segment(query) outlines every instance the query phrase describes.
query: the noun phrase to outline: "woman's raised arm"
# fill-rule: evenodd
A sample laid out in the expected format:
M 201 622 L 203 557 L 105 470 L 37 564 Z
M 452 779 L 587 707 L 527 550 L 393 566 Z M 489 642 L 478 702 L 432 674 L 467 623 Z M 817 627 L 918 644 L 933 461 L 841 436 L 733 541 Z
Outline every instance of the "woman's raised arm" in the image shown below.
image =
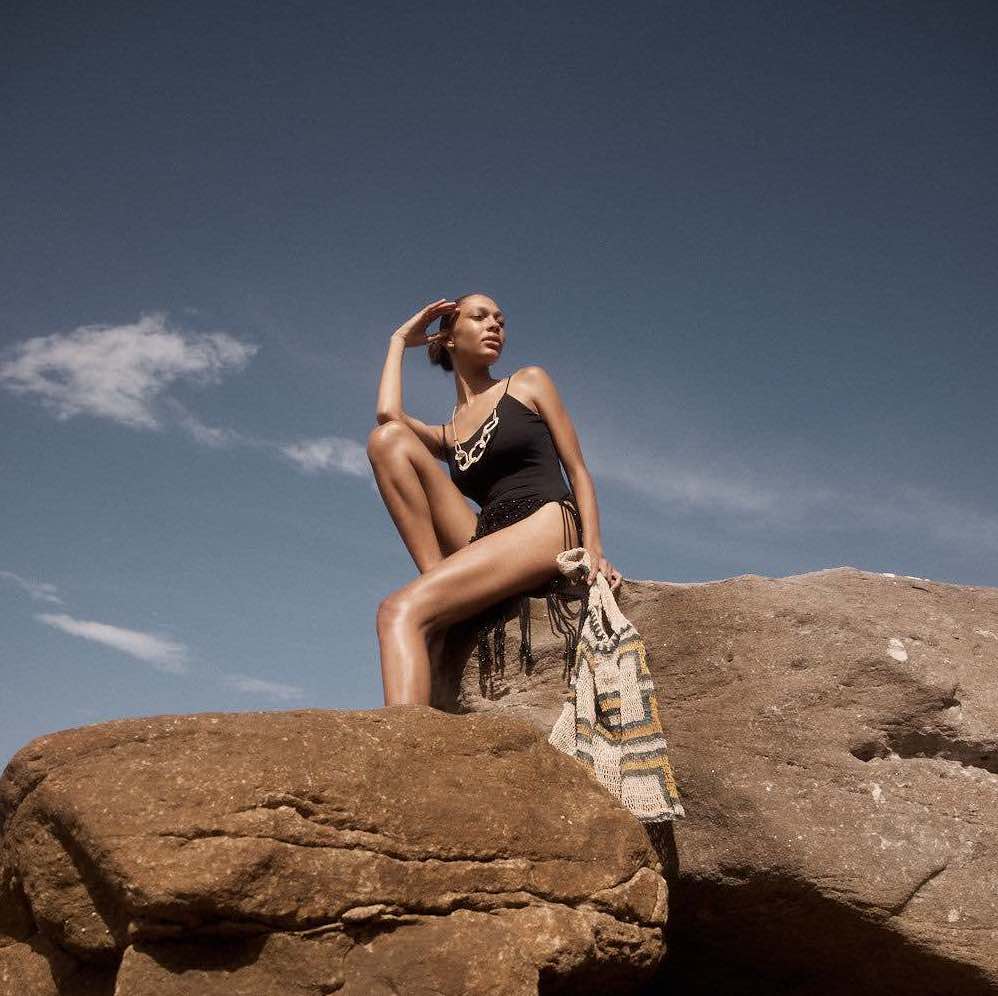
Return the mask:
M 439 427 L 432 427 L 404 412 L 402 389 L 402 363 L 405 349 L 412 346 L 425 345 L 435 340 L 440 333 L 426 335 L 426 328 L 438 317 L 457 308 L 456 302 L 440 299 L 419 311 L 392 333 L 379 385 L 376 407 L 376 419 L 379 424 L 393 420 L 402 421 L 410 427 L 438 459 L 445 459 L 444 445 Z

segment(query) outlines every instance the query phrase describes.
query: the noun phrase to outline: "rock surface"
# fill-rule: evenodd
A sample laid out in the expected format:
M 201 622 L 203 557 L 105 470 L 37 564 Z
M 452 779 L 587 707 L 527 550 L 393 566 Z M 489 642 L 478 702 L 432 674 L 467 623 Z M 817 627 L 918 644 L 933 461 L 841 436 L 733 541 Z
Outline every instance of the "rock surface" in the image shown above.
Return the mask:
M 657 690 L 671 760 L 688 818 L 669 827 L 660 849 L 670 886 L 669 949 L 658 980 L 687 994 L 796 993 L 961 994 L 998 993 L 998 590 L 842 567 L 783 578 L 746 575 L 711 583 L 625 582 L 617 603 L 643 636 Z M 566 691 L 561 680 L 561 640 L 550 636 L 540 600 L 534 603 L 533 646 L 539 660 L 530 675 L 520 674 L 514 653 L 508 653 L 505 692 L 493 702 L 480 697 L 476 658 L 457 632 L 437 693 L 440 707 L 514 716 L 550 731 Z M 515 647 L 516 623 L 510 621 L 508 639 Z
M 15 754 L 0 780 L 0 995 L 123 996 L 241 994 L 512 994 L 569 991 L 636 992 L 662 959 L 667 890 L 645 830 L 576 762 L 558 753 L 532 726 L 508 717 L 454 716 L 420 705 L 366 711 L 305 710 L 142 717 L 68 730 L 34 740 Z

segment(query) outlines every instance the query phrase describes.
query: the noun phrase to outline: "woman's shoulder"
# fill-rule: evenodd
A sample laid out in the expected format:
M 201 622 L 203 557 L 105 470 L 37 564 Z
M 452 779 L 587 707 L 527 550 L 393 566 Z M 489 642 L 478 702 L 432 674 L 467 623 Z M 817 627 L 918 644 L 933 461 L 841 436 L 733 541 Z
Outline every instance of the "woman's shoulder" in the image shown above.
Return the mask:
M 541 367 L 534 365 L 527 365 L 519 368 L 509 375 L 506 393 L 512 393 L 516 400 L 533 412 L 539 414 L 536 398 L 537 385 L 543 378 L 544 372 Z
M 544 367 L 534 364 L 529 364 L 521 367 L 516 370 L 513 375 L 517 380 L 524 379 L 529 380 L 542 379 L 549 376 Z
M 539 365 L 533 364 L 521 367 L 511 375 L 510 382 L 518 386 L 520 394 L 526 397 L 532 408 L 539 409 L 542 405 L 542 401 L 547 397 L 557 396 L 557 389 L 552 378 L 545 368 Z
M 541 390 L 554 385 L 553 379 L 546 369 L 540 365 L 530 364 L 519 368 L 510 376 L 515 382 L 533 390 Z

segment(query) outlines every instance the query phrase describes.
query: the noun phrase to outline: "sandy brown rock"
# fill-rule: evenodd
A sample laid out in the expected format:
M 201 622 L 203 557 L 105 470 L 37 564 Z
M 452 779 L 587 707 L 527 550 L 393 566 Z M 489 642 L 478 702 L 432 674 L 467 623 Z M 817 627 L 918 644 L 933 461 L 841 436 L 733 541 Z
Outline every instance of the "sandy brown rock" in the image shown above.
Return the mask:
M 170 942 L 140 944 L 126 950 L 118 977 L 118 993 L 130 996 L 229 996 L 236 991 L 243 996 L 293 996 L 335 991 L 342 996 L 429 996 L 440 993 L 463 993 L 479 996 L 537 996 L 539 984 L 545 992 L 556 992 L 558 979 L 566 980 L 563 989 L 571 992 L 581 976 L 594 991 L 630 992 L 617 964 L 600 969 L 599 960 L 618 945 L 617 958 L 626 957 L 636 935 L 612 917 L 590 919 L 571 909 L 532 906 L 486 913 L 460 909 L 446 916 L 413 916 L 367 930 L 331 931 L 309 936 L 273 932 L 241 940 L 216 940 L 209 945 Z
M 28 941 L 0 944 L 0 996 L 113 996 L 115 982 L 115 972 L 81 962 L 64 952 L 41 934 L 35 933 Z
M 0 837 L 0 948 L 18 941 L 27 940 L 35 931 L 35 925 L 26 898 L 4 847 Z
M 673 853 L 664 852 L 670 886 L 669 957 L 661 979 L 688 992 L 756 992 L 764 979 L 769 992 L 830 994 L 841 992 L 984 994 L 998 992 L 998 590 L 841 568 L 782 578 L 747 575 L 711 583 L 626 582 L 617 602 L 645 639 L 676 777 L 688 817 L 674 825 Z M 541 660 L 529 676 L 508 662 L 505 694 L 495 702 L 480 698 L 476 656 L 451 659 L 459 678 L 438 692 L 447 707 L 515 716 L 549 731 L 562 702 L 560 643 L 550 637 L 540 601 L 534 604 L 533 646 Z
M 40 967 L 24 947 L 29 929 L 61 958 L 97 973 L 117 973 L 116 996 L 150 993 L 378 992 L 482 992 L 536 992 L 539 977 L 552 986 L 606 984 L 631 992 L 661 961 L 667 891 L 645 831 L 578 763 L 559 754 L 532 726 L 507 717 L 452 716 L 428 707 L 403 706 L 364 712 L 307 710 L 144 717 L 69 730 L 34 740 L 14 756 L 0 781 L 0 816 L 7 875 L 8 966 L 22 974 Z

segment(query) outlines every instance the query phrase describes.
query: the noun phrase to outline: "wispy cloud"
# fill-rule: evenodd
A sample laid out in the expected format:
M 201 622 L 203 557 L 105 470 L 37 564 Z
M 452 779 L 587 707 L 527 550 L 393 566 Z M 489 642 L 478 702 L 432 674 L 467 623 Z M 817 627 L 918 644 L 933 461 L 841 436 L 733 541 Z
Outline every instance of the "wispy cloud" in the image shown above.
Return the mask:
M 223 682 L 238 691 L 248 693 L 261 694 L 284 700 L 298 699 L 304 695 L 304 689 L 298 686 L 271 681 L 237 673 L 223 675 Z
M 189 650 L 181 643 L 152 634 L 94 621 L 77 619 L 67 614 L 38 613 L 35 618 L 44 623 L 71 635 L 80 637 L 115 649 L 153 665 L 156 669 L 171 673 L 182 674 L 188 671 Z
M 914 533 L 941 543 L 957 543 L 977 549 L 983 546 L 998 551 L 998 517 L 954 500 L 938 489 L 889 478 L 872 480 L 861 477 L 823 481 L 813 466 L 803 467 L 796 473 L 781 469 L 744 467 L 732 460 L 730 473 L 683 461 L 629 444 L 626 451 L 594 446 L 587 448 L 587 463 L 596 478 L 613 483 L 654 504 L 665 515 L 702 514 L 737 521 L 739 531 L 755 524 L 767 529 L 786 528 L 826 531 L 866 529 Z M 721 463 L 724 457 L 715 455 L 713 463 Z
M 242 369 L 260 348 L 256 344 L 246 343 L 225 332 L 196 333 L 171 326 L 163 314 L 146 314 L 133 324 L 81 326 L 72 331 L 27 339 L 0 352 L 0 387 L 40 403 L 61 421 L 83 414 L 107 419 L 135 429 L 158 430 L 168 423 L 188 434 L 198 445 L 219 449 L 239 446 L 259 448 L 286 461 L 305 473 L 340 473 L 374 480 L 364 444 L 347 437 L 331 435 L 284 442 L 257 437 L 229 427 L 209 425 L 168 390 L 176 382 L 203 384 L 218 383 L 225 374 Z
M 13 393 L 34 398 L 62 421 L 82 414 L 105 418 L 136 429 L 159 429 L 162 424 L 161 398 L 173 382 L 184 381 L 200 384 L 218 382 L 224 373 L 242 368 L 258 349 L 257 345 L 245 343 L 224 332 L 195 333 L 171 327 L 163 314 L 150 314 L 132 324 L 80 326 L 73 331 L 32 338 L 6 349 L 0 357 L 0 384 Z
M 34 599 L 57 604 L 64 604 L 62 599 L 56 593 L 57 589 L 54 584 L 43 582 L 33 582 L 9 571 L 0 571 L 0 579 L 5 579 L 17 585 Z
M 929 487 L 899 481 L 897 486 L 889 492 L 869 495 L 864 499 L 853 494 L 848 497 L 857 505 L 859 518 L 874 527 L 902 532 L 907 531 L 916 536 L 930 536 L 938 541 L 956 543 L 977 551 L 983 548 L 998 550 L 998 517 L 979 510 Z M 847 500 L 847 495 L 842 494 L 843 502 Z
M 360 477 L 369 477 L 372 473 L 365 446 L 350 438 L 338 436 L 327 436 L 278 446 L 280 453 L 303 470 L 309 473 L 324 471 L 337 471 Z
M 163 408 L 171 414 L 175 423 L 198 443 L 211 448 L 227 448 L 238 444 L 253 445 L 259 442 L 232 428 L 207 426 L 196 414 L 192 412 L 180 401 L 171 397 L 163 398 Z
M 665 506 L 682 507 L 692 510 L 765 514 L 784 504 L 786 495 L 775 484 L 721 474 L 702 467 L 679 465 L 664 455 L 649 453 L 640 455 L 630 446 L 620 457 L 587 455 L 587 463 L 594 475 L 610 479 L 639 495 L 655 500 Z

